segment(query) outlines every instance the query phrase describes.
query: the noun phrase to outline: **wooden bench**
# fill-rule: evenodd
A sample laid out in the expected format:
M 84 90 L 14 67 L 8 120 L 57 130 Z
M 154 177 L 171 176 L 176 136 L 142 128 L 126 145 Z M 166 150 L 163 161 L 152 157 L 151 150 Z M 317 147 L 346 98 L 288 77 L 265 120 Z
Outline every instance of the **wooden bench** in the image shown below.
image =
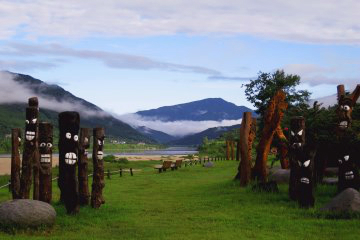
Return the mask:
M 156 165 L 155 164 L 154 169 L 158 169 L 159 173 L 161 173 L 163 171 L 167 171 L 165 170 L 171 168 L 172 162 L 173 161 L 163 161 L 163 164 L 161 165 Z
M 172 163 L 171 168 L 173 171 L 174 169 L 177 170 L 179 168 L 181 168 L 182 162 L 182 160 L 176 160 L 176 162 L 174 163 Z

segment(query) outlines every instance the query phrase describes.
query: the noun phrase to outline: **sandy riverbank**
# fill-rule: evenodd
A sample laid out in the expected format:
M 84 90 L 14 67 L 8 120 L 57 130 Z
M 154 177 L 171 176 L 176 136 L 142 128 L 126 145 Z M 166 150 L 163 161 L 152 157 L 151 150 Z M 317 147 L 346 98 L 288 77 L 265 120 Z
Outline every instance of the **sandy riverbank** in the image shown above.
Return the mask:
M 186 156 L 184 155 L 173 155 L 169 156 L 155 155 L 116 155 L 117 159 L 121 158 L 125 158 L 129 160 L 130 161 L 148 161 L 155 160 L 153 161 L 166 160 L 170 160 L 174 161 L 178 159 L 182 159 Z M 11 172 L 11 158 L 9 157 L 1 157 L 0 160 L 0 175 L 10 174 Z M 52 164 L 54 168 L 58 164 L 59 160 L 58 157 L 53 156 L 53 160 Z

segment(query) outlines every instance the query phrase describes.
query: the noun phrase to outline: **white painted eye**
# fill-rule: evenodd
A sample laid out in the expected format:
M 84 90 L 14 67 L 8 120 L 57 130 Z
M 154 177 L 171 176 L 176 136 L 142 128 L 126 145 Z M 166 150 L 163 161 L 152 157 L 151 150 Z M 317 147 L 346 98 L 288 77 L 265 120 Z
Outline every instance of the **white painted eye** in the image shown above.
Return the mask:
M 29 120 L 25 120 L 26 124 L 29 124 Z
M 299 166 L 301 167 L 302 164 L 301 161 L 298 161 Z
M 74 141 L 78 141 L 78 135 L 74 135 Z
M 88 143 L 89 140 L 86 136 L 84 139 L 84 143 Z
M 303 130 L 300 130 L 297 134 L 297 135 L 301 136 L 303 132 Z
M 36 117 L 35 119 L 32 119 L 32 123 L 35 124 L 37 121 Z
M 294 136 L 295 136 L 295 134 L 292 130 L 291 132 L 291 135 Z
M 18 136 L 18 141 L 21 142 L 21 138 L 19 137 Z
M 102 145 L 102 141 L 100 140 L 98 140 L 98 145 Z
M 347 156 L 344 156 L 344 160 L 347 161 L 349 160 L 349 155 L 345 155 Z
M 310 160 L 308 160 L 304 162 L 304 167 L 308 167 L 310 163 Z
M 340 159 L 337 161 L 341 164 L 342 164 L 342 160 Z
M 53 146 L 52 143 L 47 143 L 47 147 L 50 148 Z
M 347 105 L 343 106 L 343 108 L 345 111 L 349 111 L 350 109 L 351 108 Z
M 71 133 L 67 132 L 69 133 L 66 133 L 66 137 L 67 139 L 71 139 Z
M 40 147 L 45 147 L 46 146 L 46 142 L 45 144 L 44 142 L 40 144 Z

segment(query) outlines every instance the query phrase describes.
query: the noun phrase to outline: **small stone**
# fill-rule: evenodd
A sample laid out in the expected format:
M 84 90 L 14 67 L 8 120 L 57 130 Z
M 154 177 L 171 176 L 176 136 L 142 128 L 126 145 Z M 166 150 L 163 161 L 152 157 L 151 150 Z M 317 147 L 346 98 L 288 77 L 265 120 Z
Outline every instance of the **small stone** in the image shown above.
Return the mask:
M 41 201 L 24 199 L 13 200 L 4 202 L 0 204 L 0 225 L 7 226 L 22 228 L 27 227 L 50 226 L 54 225 L 56 217 L 56 212 L 54 208 L 49 204 Z
M 333 167 L 329 168 L 325 168 L 324 175 L 328 177 L 330 177 L 337 176 L 338 174 L 338 167 Z
M 203 167 L 210 168 L 214 167 L 214 163 L 212 162 L 207 162 L 203 164 Z
M 278 170 L 273 173 L 273 174 L 269 176 L 269 180 L 274 181 L 279 184 L 282 183 L 289 183 L 290 174 L 290 170 L 288 169 L 278 169 Z
M 337 185 L 338 183 L 338 178 L 324 178 L 322 181 L 323 184 L 330 185 Z
M 347 188 L 336 196 L 328 203 L 323 207 L 320 209 L 321 211 L 342 212 L 360 212 L 360 193 L 356 190 L 352 188 Z

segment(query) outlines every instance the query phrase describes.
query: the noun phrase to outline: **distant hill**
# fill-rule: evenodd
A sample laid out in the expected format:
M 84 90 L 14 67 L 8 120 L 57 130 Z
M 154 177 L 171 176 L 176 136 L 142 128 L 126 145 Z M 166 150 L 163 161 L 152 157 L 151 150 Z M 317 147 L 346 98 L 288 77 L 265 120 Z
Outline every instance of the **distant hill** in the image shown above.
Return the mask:
M 131 142 L 136 142 L 140 141 L 149 143 L 153 143 L 154 141 L 148 137 L 143 135 L 125 123 L 113 117 L 95 105 L 83 99 L 77 97 L 57 85 L 51 85 L 27 75 L 10 73 L 14 78 L 15 82 L 19 83 L 21 87 L 29 90 L 35 94 L 33 95 L 45 99 L 43 102 L 39 101 L 40 111 L 40 121 L 47 121 L 52 123 L 55 127 L 55 133 L 57 132 L 58 124 L 58 109 L 55 109 L 57 101 L 60 105 L 65 102 L 77 107 L 81 115 L 81 127 L 92 127 L 100 126 L 105 127 L 106 135 L 110 136 Z M 27 104 L 17 103 L 7 103 L 5 104 L 0 104 L 0 133 L 2 136 L 11 132 L 11 128 L 24 128 L 25 124 L 25 109 Z M 44 107 L 45 100 L 52 101 L 54 108 L 50 105 Z M 88 112 L 96 113 L 90 115 L 86 114 Z M 20 98 L 24 96 L 19 96 Z
M 143 117 L 155 118 L 164 121 L 177 121 L 184 120 L 201 121 L 210 120 L 215 121 L 230 120 L 234 120 L 241 119 L 244 111 L 245 112 L 249 111 L 252 112 L 254 111 L 244 106 L 238 106 L 232 103 L 226 101 L 220 98 L 209 98 L 201 100 L 177 105 L 160 107 L 160 108 L 143 111 L 139 111 L 135 113 Z
M 207 137 L 209 140 L 217 138 L 222 134 L 237 128 L 240 128 L 240 124 L 235 125 L 226 127 L 218 127 L 210 128 L 202 132 L 191 135 L 186 136 L 182 138 L 172 141 L 168 142 L 169 145 L 200 145 L 202 142 L 204 137 Z
M 144 126 L 139 126 L 141 127 L 136 127 L 136 130 L 143 134 L 143 135 L 147 136 L 152 139 L 156 140 L 158 143 L 165 144 L 178 138 L 175 137 L 170 135 L 163 132 L 154 130 L 146 127 Z

